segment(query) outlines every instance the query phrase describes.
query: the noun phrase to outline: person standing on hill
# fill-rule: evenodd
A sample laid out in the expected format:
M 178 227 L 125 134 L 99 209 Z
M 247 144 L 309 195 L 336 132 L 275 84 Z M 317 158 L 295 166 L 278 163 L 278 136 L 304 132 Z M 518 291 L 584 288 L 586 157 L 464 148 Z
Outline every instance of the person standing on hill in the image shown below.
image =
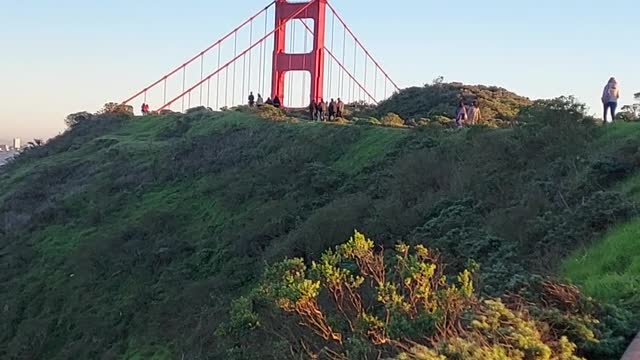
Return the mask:
M 464 122 L 468 119 L 466 107 L 464 103 L 465 102 L 461 100 L 456 110 L 455 123 L 458 128 L 462 128 L 463 126 L 463 122 Z
M 331 121 L 336 118 L 335 117 L 337 112 L 337 104 L 334 99 L 331 99 L 331 100 L 328 107 L 328 115 L 329 121 Z
M 477 125 L 481 119 L 481 112 L 477 101 L 473 101 L 472 104 L 469 109 L 468 114 L 468 121 L 469 125 Z
M 249 107 L 254 107 L 255 102 L 255 98 L 252 92 L 250 92 L 250 94 L 248 98 L 248 101 Z
M 620 94 L 619 85 L 617 81 L 614 77 L 611 77 L 608 82 L 603 91 L 602 98 L 601 98 L 604 108 L 604 112 L 603 123 L 605 124 L 608 122 L 613 122 L 615 119 L 617 104 Z M 611 113 L 611 121 L 608 121 L 608 113 L 609 109 Z
M 344 114 L 345 105 L 339 97 L 337 100 L 337 107 L 336 116 L 339 118 L 343 118 Z
M 320 116 L 320 121 L 325 121 L 325 117 L 327 113 L 327 103 L 322 99 L 320 99 L 319 107 L 320 109 L 320 113 L 319 118 Z
M 312 99 L 308 107 L 309 112 L 311 121 L 315 121 L 317 117 L 317 106 L 315 102 Z

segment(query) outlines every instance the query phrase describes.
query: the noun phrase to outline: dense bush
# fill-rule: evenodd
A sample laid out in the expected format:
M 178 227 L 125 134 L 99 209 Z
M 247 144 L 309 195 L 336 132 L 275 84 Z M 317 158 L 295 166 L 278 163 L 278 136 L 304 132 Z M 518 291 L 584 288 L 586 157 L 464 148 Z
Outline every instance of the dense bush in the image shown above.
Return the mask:
M 394 251 L 375 250 L 373 242 L 357 232 L 349 241 L 324 254 L 308 268 L 302 259 L 291 259 L 272 265 L 266 270 L 260 286 L 251 296 L 261 302 L 265 300 L 294 318 L 283 328 L 280 321 L 275 325 L 254 311 L 251 298 L 241 298 L 236 302 L 230 323 L 218 333 L 238 337 L 253 333 L 252 337 L 265 336 L 287 342 L 291 350 L 290 355 L 281 354 L 282 358 L 296 358 L 303 354 L 305 358 L 358 359 L 396 357 L 400 359 L 467 359 L 485 360 L 496 359 L 533 360 L 554 359 L 577 360 L 576 346 L 569 337 L 588 342 L 596 342 L 592 328 L 597 322 L 587 314 L 577 316 L 569 306 L 578 306 L 580 297 L 573 288 L 547 282 L 543 290 L 548 306 L 544 308 L 524 301 L 479 298 L 473 285 L 474 267 L 468 268 L 449 279 L 438 256 L 423 246 L 396 245 Z M 554 312 L 557 326 L 544 320 L 542 314 Z M 561 307 L 554 307 L 553 301 L 564 302 Z
M 426 85 L 422 87 L 413 87 L 401 90 L 393 95 L 388 99 L 380 103 L 376 110 L 379 116 L 391 112 L 398 114 L 401 118 L 410 119 L 445 117 L 451 119 L 455 117 L 455 111 L 460 99 L 469 104 L 476 99 L 479 103 L 482 113 L 482 124 L 497 126 L 510 124 L 516 117 L 522 108 L 531 104 L 530 100 L 498 87 L 493 87 L 466 85 L 458 83 L 435 83 L 431 85 Z

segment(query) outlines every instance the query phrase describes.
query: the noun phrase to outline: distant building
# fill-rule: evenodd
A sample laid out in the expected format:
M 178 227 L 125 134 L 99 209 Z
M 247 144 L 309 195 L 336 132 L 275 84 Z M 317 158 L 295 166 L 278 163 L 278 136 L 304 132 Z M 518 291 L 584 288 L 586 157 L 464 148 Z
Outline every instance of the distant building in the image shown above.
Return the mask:
M 21 147 L 21 139 L 19 138 L 14 138 L 13 141 L 13 147 L 15 150 L 19 150 Z
M 6 152 L 10 151 L 9 146 L 4 144 L 0 144 L 0 151 L 2 152 Z

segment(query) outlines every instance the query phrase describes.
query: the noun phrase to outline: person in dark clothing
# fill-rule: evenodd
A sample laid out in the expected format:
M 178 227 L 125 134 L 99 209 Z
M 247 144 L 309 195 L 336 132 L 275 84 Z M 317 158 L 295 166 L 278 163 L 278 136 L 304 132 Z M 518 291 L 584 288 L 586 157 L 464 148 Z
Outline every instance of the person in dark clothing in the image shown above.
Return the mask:
M 273 106 L 277 108 L 280 108 L 281 106 L 281 102 L 278 96 L 276 95 L 273 100 Z
M 272 106 L 274 105 L 272 99 L 269 97 L 268 97 L 265 103 L 266 105 L 270 105 Z
M 316 107 L 316 103 L 313 101 L 311 101 L 308 107 L 309 112 L 311 121 L 317 120 L 316 119 L 316 111 L 317 113 Z
M 325 117 L 327 112 L 327 104 L 321 97 L 319 104 L 318 102 L 319 116 L 319 120 L 321 121 L 325 121 Z
M 461 128 L 463 127 L 463 123 L 467 121 L 468 116 L 467 115 L 467 110 L 463 100 L 461 100 L 456 110 L 455 122 L 456 126 L 456 127 Z
M 334 99 L 331 99 L 331 100 L 328 106 L 328 117 L 329 121 L 333 121 L 335 119 L 337 111 L 337 104 Z
M 141 113 L 144 115 L 146 115 L 146 105 L 144 102 L 141 106 Z
M 252 92 L 250 92 L 250 94 L 248 98 L 248 102 L 250 107 L 254 107 L 255 102 L 255 98 Z
M 339 118 L 343 118 L 344 114 L 344 110 L 345 106 L 341 99 L 339 97 L 337 100 L 337 107 L 336 116 Z

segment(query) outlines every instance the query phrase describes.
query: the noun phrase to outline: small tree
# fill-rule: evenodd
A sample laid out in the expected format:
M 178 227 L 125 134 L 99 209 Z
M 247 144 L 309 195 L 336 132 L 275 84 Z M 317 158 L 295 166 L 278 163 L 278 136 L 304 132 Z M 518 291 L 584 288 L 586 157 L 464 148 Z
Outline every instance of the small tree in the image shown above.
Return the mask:
M 619 117 L 624 120 L 629 121 L 640 121 L 640 93 L 634 94 L 635 103 L 630 105 L 626 105 L 621 108 L 621 112 L 619 113 Z
M 74 127 L 80 123 L 91 120 L 93 117 L 93 115 L 87 112 L 79 112 L 77 113 L 69 114 L 65 119 L 65 123 L 69 129 Z
M 115 114 L 121 114 L 133 116 L 133 107 L 130 105 L 125 105 L 113 102 L 109 102 L 104 105 L 103 109 L 98 112 L 100 114 L 110 113 Z

